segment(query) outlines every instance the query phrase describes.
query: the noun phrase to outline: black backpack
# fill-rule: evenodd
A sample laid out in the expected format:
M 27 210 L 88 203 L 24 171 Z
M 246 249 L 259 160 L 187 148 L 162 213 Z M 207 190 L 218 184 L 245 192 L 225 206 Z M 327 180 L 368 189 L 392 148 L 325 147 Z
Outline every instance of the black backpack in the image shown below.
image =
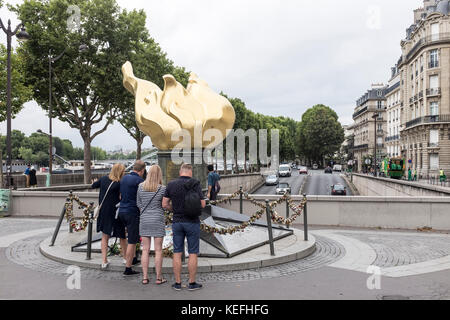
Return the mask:
M 202 209 L 201 202 L 201 198 L 197 191 L 197 187 L 199 186 L 200 182 L 194 179 L 191 179 L 185 183 L 184 187 L 186 191 L 185 195 L 184 206 L 184 214 L 188 217 L 193 218 L 201 216 Z

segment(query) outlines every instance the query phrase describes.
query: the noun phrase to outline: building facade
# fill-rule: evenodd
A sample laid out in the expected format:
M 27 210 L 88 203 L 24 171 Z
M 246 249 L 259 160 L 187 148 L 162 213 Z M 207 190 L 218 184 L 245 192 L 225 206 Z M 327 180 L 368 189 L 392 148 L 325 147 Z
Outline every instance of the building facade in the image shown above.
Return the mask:
M 377 154 L 377 163 L 379 163 L 386 153 L 384 139 L 387 128 L 386 109 L 386 95 L 387 87 L 382 84 L 374 84 L 370 90 L 359 99 L 357 101 L 355 111 L 353 115 L 354 123 L 352 127 L 354 136 L 354 145 L 353 149 L 354 161 L 354 169 L 359 172 L 363 171 L 364 164 L 366 159 L 370 158 L 372 163 L 374 160 L 375 149 Z
M 401 155 L 408 160 L 410 168 L 415 169 L 420 176 L 425 177 L 438 174 L 440 168 L 450 172 L 450 15 L 450 1 L 432 1 L 428 0 L 424 2 L 424 7 L 414 11 L 414 23 L 407 30 L 406 39 L 401 41 L 402 57 L 397 65 L 400 81 L 400 96 L 404 98 L 400 119 L 402 123 L 400 133 L 401 143 Z
M 388 83 L 388 87 L 386 91 L 386 103 L 387 131 L 385 139 L 386 151 L 388 157 L 397 157 L 401 156 L 400 130 L 401 128 L 401 110 L 404 104 L 402 95 L 400 75 L 397 64 L 392 70 L 391 78 Z

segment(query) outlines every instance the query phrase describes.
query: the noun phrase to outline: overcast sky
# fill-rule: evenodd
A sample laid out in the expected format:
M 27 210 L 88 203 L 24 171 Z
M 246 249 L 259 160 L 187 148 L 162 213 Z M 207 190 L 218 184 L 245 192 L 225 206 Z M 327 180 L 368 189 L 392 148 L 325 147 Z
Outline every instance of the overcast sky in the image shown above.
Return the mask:
M 217 92 L 224 91 L 228 96 L 241 98 L 252 111 L 275 116 L 288 116 L 298 120 L 308 108 L 320 103 L 330 106 L 338 113 L 342 124 L 350 124 L 355 102 L 374 83 L 389 81 L 390 69 L 401 55 L 400 42 L 405 36 L 405 30 L 413 21 L 413 10 L 423 5 L 422 0 L 322 0 L 314 1 L 292 0 L 179 0 L 162 1 L 146 0 L 118 0 L 119 5 L 128 9 L 144 9 L 147 14 L 147 26 L 151 35 L 176 64 L 196 73 Z M 34 102 L 29 102 L 13 122 L 12 127 L 29 134 L 39 129 L 48 130 L 48 119 L 45 114 Z M 135 143 L 118 124 L 114 124 L 107 133 L 98 136 L 92 144 L 111 151 L 119 146 L 125 149 L 135 149 Z M 54 135 L 71 140 L 75 146 L 82 147 L 82 141 L 77 130 L 71 129 L 64 123 L 54 120 Z M 9 17 L 16 23 L 16 18 L 3 7 L 0 11 L 0 17 L 4 20 Z M 6 134 L 6 123 L 0 123 L 0 132 Z M 1 33 L 0 42 L 6 44 L 6 37 Z M 144 147 L 152 146 L 147 137 Z M 20 1 L 6 1 L 10 3 L 20 3 Z

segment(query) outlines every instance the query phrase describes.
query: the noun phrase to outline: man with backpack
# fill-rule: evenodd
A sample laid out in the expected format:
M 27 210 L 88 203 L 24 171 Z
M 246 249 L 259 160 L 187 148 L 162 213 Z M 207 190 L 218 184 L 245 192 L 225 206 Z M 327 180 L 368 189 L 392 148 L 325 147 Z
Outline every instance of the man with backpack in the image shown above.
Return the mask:
M 214 201 L 217 200 L 217 195 L 220 191 L 220 186 L 219 182 L 220 178 L 220 175 L 214 171 L 214 166 L 212 165 L 208 165 L 208 192 L 207 196 L 210 200 Z
M 206 200 L 203 194 L 202 189 L 198 180 L 192 178 L 193 172 L 192 165 L 186 164 L 182 164 L 180 171 L 180 177 L 177 179 L 168 183 L 163 199 L 162 207 L 165 209 L 173 211 L 173 223 L 172 227 L 174 252 L 173 259 L 173 267 L 175 279 L 175 283 L 171 287 L 178 291 L 182 288 L 181 282 L 182 256 L 184 249 L 185 238 L 187 238 L 189 259 L 188 257 L 189 285 L 187 290 L 194 291 L 202 288 L 201 284 L 195 282 L 196 277 L 198 260 L 200 236 L 200 217 L 202 210 L 206 205 Z

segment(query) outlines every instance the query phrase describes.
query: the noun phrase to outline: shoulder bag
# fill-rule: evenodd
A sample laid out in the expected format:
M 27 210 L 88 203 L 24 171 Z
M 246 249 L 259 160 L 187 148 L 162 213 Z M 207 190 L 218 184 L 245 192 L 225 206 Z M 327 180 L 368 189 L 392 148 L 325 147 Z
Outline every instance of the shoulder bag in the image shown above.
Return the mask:
M 113 185 L 114 181 L 112 181 L 108 188 L 102 201 L 94 210 L 94 219 L 98 219 L 97 218 L 100 212 L 102 204 L 103 204 L 112 185 Z

